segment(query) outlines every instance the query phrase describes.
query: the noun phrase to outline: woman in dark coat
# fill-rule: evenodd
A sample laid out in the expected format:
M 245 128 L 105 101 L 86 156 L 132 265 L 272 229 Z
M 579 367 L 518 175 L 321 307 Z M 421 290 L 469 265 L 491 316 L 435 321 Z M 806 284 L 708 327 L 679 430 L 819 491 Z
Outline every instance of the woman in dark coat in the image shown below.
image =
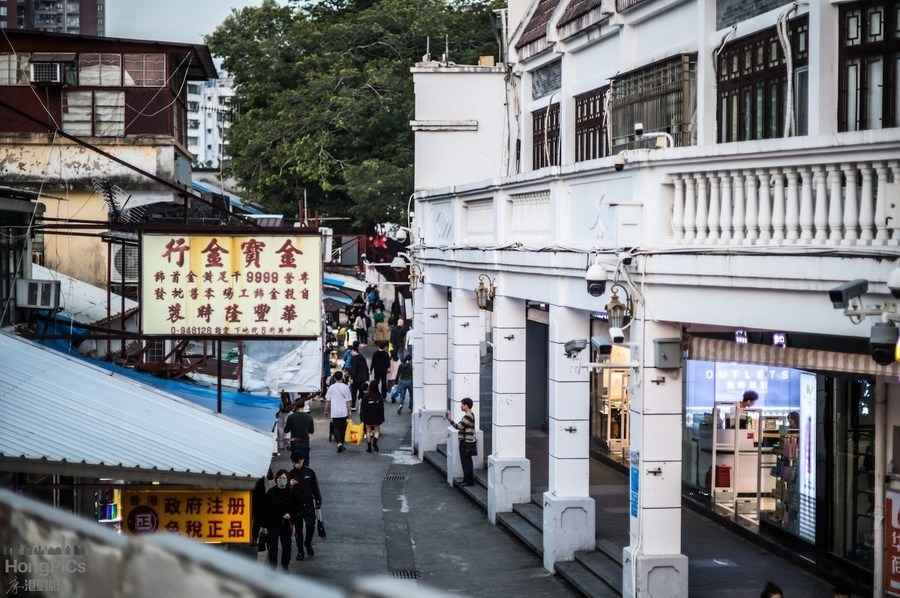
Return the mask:
M 360 416 L 362 421 L 366 427 L 367 440 L 368 444 L 367 452 L 372 452 L 373 448 L 375 452 L 379 452 L 378 441 L 380 434 L 380 427 L 384 422 L 384 400 L 377 384 L 369 384 L 361 406 Z
M 268 548 L 268 560 L 271 566 L 275 567 L 278 562 L 279 542 L 281 547 L 281 565 L 287 571 L 291 559 L 292 537 L 292 524 L 291 517 L 295 509 L 292 492 L 288 484 L 287 472 L 282 469 L 277 472 L 275 476 L 276 485 L 269 489 L 266 494 L 266 509 L 265 516 L 267 528 Z

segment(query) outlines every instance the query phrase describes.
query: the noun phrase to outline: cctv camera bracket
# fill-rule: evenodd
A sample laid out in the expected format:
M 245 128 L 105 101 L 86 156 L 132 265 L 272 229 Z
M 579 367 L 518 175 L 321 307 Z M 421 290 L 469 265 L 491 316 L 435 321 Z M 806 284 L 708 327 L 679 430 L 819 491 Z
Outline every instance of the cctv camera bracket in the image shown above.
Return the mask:
M 880 317 L 885 320 L 894 321 L 900 321 L 900 314 L 896 303 L 888 303 L 877 305 L 864 306 L 860 303 L 854 304 L 856 302 L 851 301 L 851 305 L 844 310 L 844 314 L 850 318 L 856 317 L 863 318 L 871 316 L 876 317 Z

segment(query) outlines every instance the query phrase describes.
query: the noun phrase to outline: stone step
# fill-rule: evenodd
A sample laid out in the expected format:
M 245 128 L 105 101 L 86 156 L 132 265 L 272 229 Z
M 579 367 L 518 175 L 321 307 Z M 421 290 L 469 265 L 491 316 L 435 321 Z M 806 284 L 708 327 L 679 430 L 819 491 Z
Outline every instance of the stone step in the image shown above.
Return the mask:
M 594 575 L 600 579 L 608 586 L 620 594 L 622 591 L 622 573 L 623 569 L 621 564 L 615 561 L 608 555 L 599 551 L 576 551 L 575 556 L 576 562 L 580 563 Z
M 442 443 L 437 445 L 436 451 L 441 454 L 446 458 L 447 454 L 447 445 L 446 443 Z
M 543 512 L 541 508 L 533 503 L 519 503 L 513 505 L 513 511 L 519 514 L 536 528 L 542 532 L 543 522 Z
M 482 469 L 474 469 L 474 476 L 476 483 L 487 489 L 488 480 L 487 477 L 487 469 L 486 468 Z
M 520 515 L 514 512 L 497 514 L 497 522 L 507 529 L 513 535 L 538 554 L 543 556 L 543 543 L 541 531 Z
M 456 482 L 456 487 L 477 504 L 478 504 L 483 511 L 487 512 L 487 489 L 483 486 L 476 484 L 472 486 L 463 486 Z
M 620 598 L 621 593 L 608 585 L 602 580 L 591 572 L 584 564 L 576 560 L 576 561 L 557 562 L 555 566 L 556 573 L 570 584 L 580 593 L 589 598 Z
M 426 451 L 424 454 L 424 460 L 433 466 L 446 476 L 446 456 L 436 451 Z
M 598 551 L 604 554 L 617 563 L 620 568 L 622 567 L 622 553 L 624 546 L 607 538 L 602 538 L 597 540 L 596 546 Z

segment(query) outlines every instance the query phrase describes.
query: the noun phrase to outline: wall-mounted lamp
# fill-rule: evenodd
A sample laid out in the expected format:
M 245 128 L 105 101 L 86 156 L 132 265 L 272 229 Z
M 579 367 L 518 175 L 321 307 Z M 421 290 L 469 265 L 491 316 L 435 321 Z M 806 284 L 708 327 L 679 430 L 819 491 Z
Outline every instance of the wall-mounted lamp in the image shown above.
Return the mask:
M 492 280 L 485 274 L 480 274 L 478 280 L 478 286 L 475 290 L 475 292 L 477 303 L 480 309 L 488 311 L 493 311 L 493 304 L 496 292 L 496 288 Z
M 411 263 L 409 266 L 410 270 L 409 275 L 409 282 L 411 291 L 417 290 L 424 281 L 424 274 L 421 267 L 415 263 Z

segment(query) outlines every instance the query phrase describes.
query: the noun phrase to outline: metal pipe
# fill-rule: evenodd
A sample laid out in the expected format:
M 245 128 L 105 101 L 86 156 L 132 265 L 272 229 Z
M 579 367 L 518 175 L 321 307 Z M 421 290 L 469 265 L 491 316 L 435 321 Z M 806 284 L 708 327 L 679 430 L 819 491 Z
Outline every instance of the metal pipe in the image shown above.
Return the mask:
M 222 414 L 222 346 L 222 341 L 218 339 L 217 344 L 217 413 Z

